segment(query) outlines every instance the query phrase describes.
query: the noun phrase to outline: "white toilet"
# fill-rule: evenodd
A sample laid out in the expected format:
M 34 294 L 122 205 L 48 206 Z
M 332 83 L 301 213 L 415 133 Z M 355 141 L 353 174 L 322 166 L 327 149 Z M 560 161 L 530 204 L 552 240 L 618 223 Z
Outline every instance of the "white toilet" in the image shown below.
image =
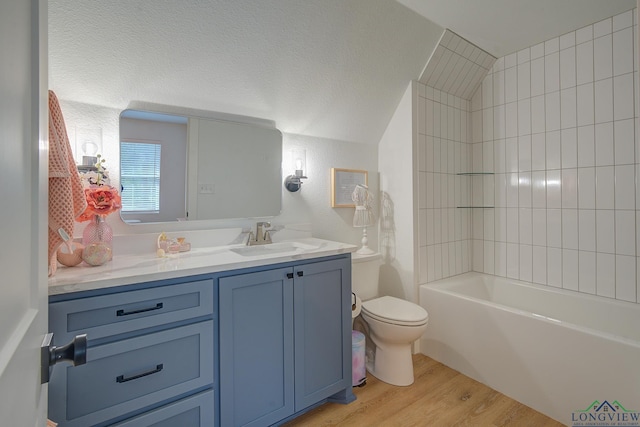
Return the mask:
M 367 354 L 367 370 L 375 377 L 389 384 L 401 386 L 408 386 L 414 382 L 411 346 L 425 331 L 428 323 L 428 313 L 420 306 L 411 302 L 390 296 L 378 296 L 378 282 L 381 259 L 380 254 L 364 255 L 353 253 L 352 258 L 352 291 L 363 301 L 361 314 L 369 329 L 369 337 L 375 347 L 374 355 Z

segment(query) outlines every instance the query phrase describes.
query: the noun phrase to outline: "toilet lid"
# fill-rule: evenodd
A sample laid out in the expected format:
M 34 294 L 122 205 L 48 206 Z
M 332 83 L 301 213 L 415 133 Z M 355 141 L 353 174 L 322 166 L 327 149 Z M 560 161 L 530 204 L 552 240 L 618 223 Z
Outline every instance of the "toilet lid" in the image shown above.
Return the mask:
M 418 305 L 405 300 L 389 296 L 379 297 L 362 303 L 362 311 L 368 315 L 381 321 L 395 324 L 413 326 L 425 324 L 428 320 L 428 312 Z

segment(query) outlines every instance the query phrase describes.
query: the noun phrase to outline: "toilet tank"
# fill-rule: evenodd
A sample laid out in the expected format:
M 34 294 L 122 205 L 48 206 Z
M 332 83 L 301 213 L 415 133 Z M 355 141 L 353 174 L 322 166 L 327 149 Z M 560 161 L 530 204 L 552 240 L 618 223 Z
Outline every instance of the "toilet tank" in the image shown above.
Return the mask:
M 381 255 L 378 253 L 367 255 L 352 253 L 352 290 L 360 299 L 365 300 L 371 299 L 378 296 L 379 285 L 379 273 L 381 262 Z

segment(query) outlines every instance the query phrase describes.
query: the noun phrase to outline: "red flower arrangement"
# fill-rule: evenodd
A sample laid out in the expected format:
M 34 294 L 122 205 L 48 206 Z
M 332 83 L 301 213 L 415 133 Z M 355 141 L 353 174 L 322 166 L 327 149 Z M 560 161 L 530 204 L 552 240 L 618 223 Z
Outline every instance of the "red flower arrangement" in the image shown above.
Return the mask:
M 104 217 L 120 209 L 121 207 L 121 198 L 116 188 L 109 185 L 97 185 L 84 189 L 85 195 L 87 202 L 87 207 L 83 213 L 76 219 L 81 222 L 82 222 L 94 219 L 96 215 Z

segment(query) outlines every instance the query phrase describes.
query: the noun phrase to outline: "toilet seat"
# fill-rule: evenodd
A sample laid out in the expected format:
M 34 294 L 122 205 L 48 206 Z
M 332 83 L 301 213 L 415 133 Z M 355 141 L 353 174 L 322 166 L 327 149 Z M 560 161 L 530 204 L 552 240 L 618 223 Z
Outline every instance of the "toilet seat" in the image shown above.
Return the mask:
M 382 322 L 398 325 L 411 326 L 420 326 L 428 323 L 428 313 L 420 306 L 408 301 L 389 296 L 384 296 L 363 302 L 362 307 L 362 312 L 369 316 Z

